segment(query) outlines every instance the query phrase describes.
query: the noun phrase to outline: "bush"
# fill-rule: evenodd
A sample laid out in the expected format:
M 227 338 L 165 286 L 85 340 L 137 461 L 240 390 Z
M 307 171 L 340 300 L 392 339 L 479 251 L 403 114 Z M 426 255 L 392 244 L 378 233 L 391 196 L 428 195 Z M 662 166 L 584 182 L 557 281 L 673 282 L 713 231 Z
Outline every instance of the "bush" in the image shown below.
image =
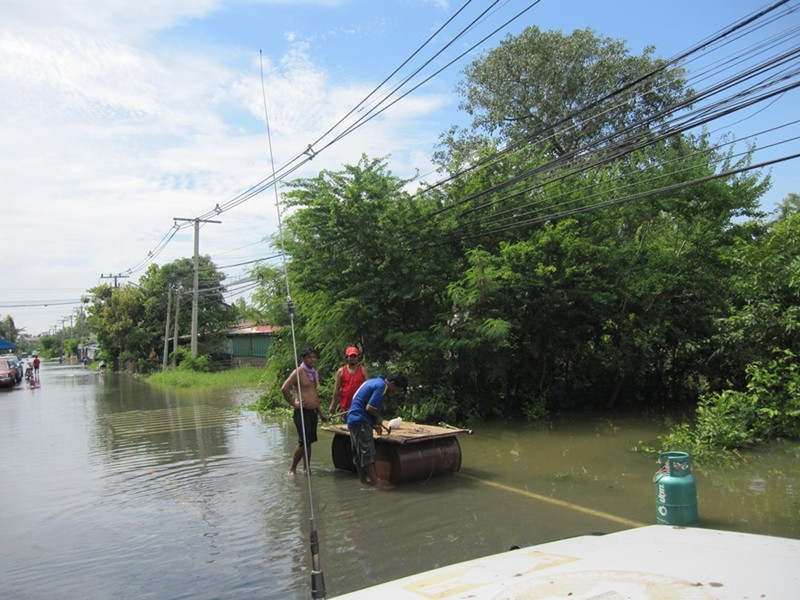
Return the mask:
M 697 408 L 693 427 L 685 423 L 674 426 L 669 434 L 661 438 L 664 447 L 685 449 L 693 454 L 695 458 L 723 454 L 776 438 L 800 439 L 800 371 L 796 355 L 788 350 L 775 351 L 775 358 L 766 364 L 754 363 L 746 368 L 747 382 L 745 391 L 725 390 L 702 397 Z
M 178 370 L 202 372 L 210 372 L 212 363 L 211 358 L 207 355 L 201 355 L 196 357 L 192 357 L 190 351 L 186 348 L 179 345 L 173 353 L 175 357 Z
M 247 407 L 253 410 L 270 414 L 292 414 L 292 409 L 287 403 L 279 389 L 271 386 L 266 393 L 262 394 L 254 405 Z

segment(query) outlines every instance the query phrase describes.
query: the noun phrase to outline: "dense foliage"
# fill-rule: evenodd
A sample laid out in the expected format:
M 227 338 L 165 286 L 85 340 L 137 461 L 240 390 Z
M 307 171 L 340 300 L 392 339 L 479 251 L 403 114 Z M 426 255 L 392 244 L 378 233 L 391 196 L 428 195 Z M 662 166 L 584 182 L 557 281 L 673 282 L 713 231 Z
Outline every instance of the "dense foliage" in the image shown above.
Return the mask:
M 732 304 L 729 315 L 721 322 L 714 340 L 715 353 L 710 381 L 718 381 L 699 400 L 695 423 L 676 426 L 664 444 L 686 448 L 696 455 L 715 454 L 717 450 L 732 450 L 775 438 L 800 439 L 800 265 L 800 196 L 793 194 L 782 204 L 774 221 L 753 224 L 754 239 L 739 244 L 732 254 L 737 267 L 730 298 Z
M 289 214 L 285 220 L 286 276 L 294 310 L 290 320 L 283 272 L 262 268 L 258 305 L 275 324 L 294 325 L 297 345 L 314 344 L 320 356 L 319 368 L 324 381 L 342 361 L 345 346 L 357 343 L 374 374 L 403 368 L 413 384 L 395 411 L 411 419 L 539 418 L 552 412 L 617 407 L 659 412 L 700 404 L 699 423 L 723 425 L 732 405 L 743 408 L 736 424 L 748 439 L 798 434 L 796 356 L 797 286 L 796 199 L 787 201 L 777 222 L 765 222 L 758 204 L 769 183 L 757 173 L 720 176 L 727 170 L 747 166 L 749 160 L 721 152 L 706 134 L 655 135 L 670 108 L 686 99 L 682 72 L 652 58 L 649 48 L 641 57 L 630 57 L 623 44 L 585 31 L 566 36 L 530 29 L 474 62 L 460 88 L 466 110 L 475 117 L 470 131 L 450 130 L 437 157 L 451 179 L 410 196 L 407 182 L 392 175 L 385 160 L 362 157 L 360 163 L 293 182 L 284 197 Z M 285 328 L 275 348 L 268 379 L 276 386 L 295 364 L 290 326 Z M 680 444 L 691 446 L 691 426 L 684 427 Z
M 550 158 L 567 156 L 588 148 L 597 149 L 617 142 L 631 133 L 630 126 L 647 120 L 654 129 L 665 117 L 664 109 L 682 101 L 689 93 L 685 86 L 683 70 L 676 68 L 667 69 L 666 61 L 653 58 L 654 47 L 647 47 L 640 56 L 631 56 L 624 42 L 597 35 L 592 29 L 576 30 L 568 36 L 556 31 L 542 31 L 534 26 L 506 39 L 497 47 L 467 67 L 464 79 L 457 89 L 463 99 L 460 107 L 473 117 L 471 132 L 452 128 L 445 138 L 447 151 L 442 154 L 455 161 L 469 156 L 472 150 L 496 139 L 507 145 L 536 145 Z M 646 79 L 644 87 L 638 83 Z
M 11 343 L 16 344 L 18 337 L 18 333 L 13 319 L 10 315 L 6 315 L 4 318 L 0 319 L 0 338 L 1 338 Z

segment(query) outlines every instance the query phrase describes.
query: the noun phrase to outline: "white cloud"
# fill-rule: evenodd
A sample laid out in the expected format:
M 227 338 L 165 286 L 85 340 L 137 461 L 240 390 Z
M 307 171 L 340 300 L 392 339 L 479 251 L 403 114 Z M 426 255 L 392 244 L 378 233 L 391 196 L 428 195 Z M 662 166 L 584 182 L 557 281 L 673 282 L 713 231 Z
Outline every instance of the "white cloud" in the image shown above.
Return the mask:
M 158 0 L 139 0 L 132 2 L 125 0 L 73 0 L 66 2 L 55 0 L 12 0 L 4 3 L 4 16 L 7 24 L 12 22 L 14 27 L 32 33 L 48 29 L 65 29 L 85 35 L 124 39 L 136 39 L 149 36 L 152 32 L 162 30 L 186 19 L 202 18 L 224 4 L 216 0 L 172 0 L 165 2 Z
M 0 196 L 14 207 L 2 224 L 8 245 L 19 250 L 26 267 L 14 273 L 15 282 L 1 300 L 76 298 L 86 289 L 100 283 L 99 274 L 120 273 L 142 261 L 169 231 L 174 217 L 193 218 L 236 196 L 270 172 L 258 57 L 251 51 L 209 44 L 197 49 L 171 43 L 163 34 L 168 27 L 213 13 L 220 5 L 216 2 L 145 2 L 14 3 L 4 9 L 4 22 L 0 24 L 0 110 L 4 133 L 0 140 Z M 375 82 L 333 80 L 310 55 L 310 40 L 287 32 L 284 53 L 264 56 L 265 84 L 276 167 L 281 165 L 313 142 L 371 90 Z M 431 144 L 408 127 L 415 117 L 442 106 L 443 97 L 418 97 L 403 103 L 323 152 L 294 176 L 306 176 L 358 160 L 362 152 L 375 156 L 392 155 L 394 168 L 413 170 L 422 153 L 416 144 Z M 218 217 L 224 223 L 203 228 L 200 251 L 214 255 L 248 244 L 267 254 L 259 240 L 277 230 L 273 191 L 269 191 Z M 53 324 L 53 311 L 69 314 L 69 306 L 46 309 L 4 309 L 31 333 L 45 330 Z M 190 230 L 179 233 L 156 261 L 161 264 L 192 253 Z M 406 154 L 397 144 L 398 135 L 415 154 Z

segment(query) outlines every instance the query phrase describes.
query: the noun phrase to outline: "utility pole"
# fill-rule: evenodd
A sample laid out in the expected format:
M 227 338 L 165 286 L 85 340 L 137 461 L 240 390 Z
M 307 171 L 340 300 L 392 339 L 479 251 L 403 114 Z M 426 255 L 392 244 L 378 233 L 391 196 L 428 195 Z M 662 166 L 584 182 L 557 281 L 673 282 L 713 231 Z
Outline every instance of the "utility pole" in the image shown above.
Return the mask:
M 176 287 L 176 297 L 175 301 L 176 305 L 175 309 L 174 330 L 173 352 L 171 364 L 173 368 L 176 367 L 177 358 L 178 336 L 178 331 L 180 308 L 180 298 L 182 291 L 180 283 Z
M 67 320 L 71 321 L 73 315 L 61 318 L 61 358 L 63 359 L 65 352 L 65 324 Z
M 84 350 L 83 337 L 84 324 L 85 320 L 83 313 L 83 304 L 77 309 L 75 309 L 76 313 L 76 318 L 79 328 L 78 347 L 77 345 L 79 363 L 83 363 L 83 354 Z
M 197 347 L 199 300 L 199 225 L 201 222 L 206 223 L 221 223 L 221 221 L 211 220 L 205 220 L 197 218 L 192 219 L 180 218 L 174 218 L 174 221 L 192 221 L 194 224 L 194 249 L 193 272 L 192 318 L 191 323 L 191 354 L 194 359 L 197 355 Z
M 168 362 L 169 340 L 170 313 L 172 297 L 172 290 L 173 286 L 171 280 L 168 284 L 168 291 L 167 308 L 163 350 L 162 365 L 162 369 L 166 369 Z
M 130 277 L 128 275 L 116 274 L 118 275 L 111 274 L 107 275 L 101 274 L 100 278 L 103 279 L 114 279 L 114 288 L 118 288 L 118 279 L 126 278 Z

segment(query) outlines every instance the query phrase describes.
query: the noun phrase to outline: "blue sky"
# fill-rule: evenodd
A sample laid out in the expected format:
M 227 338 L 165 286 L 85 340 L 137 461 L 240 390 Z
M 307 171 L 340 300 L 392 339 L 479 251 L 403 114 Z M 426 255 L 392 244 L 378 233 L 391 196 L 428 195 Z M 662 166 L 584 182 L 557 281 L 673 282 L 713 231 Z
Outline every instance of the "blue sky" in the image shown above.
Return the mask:
M 0 32 L 0 187 L 4 208 L 2 230 L 7 260 L 1 268 L 0 317 L 9 314 L 31 334 L 60 326 L 85 290 L 143 263 L 173 226 L 173 218 L 195 218 L 232 199 L 271 171 L 260 74 L 262 69 L 275 165 L 279 167 L 320 137 L 397 67 L 466 2 L 442 0 L 308 0 L 302 1 L 130 0 L 4 0 Z M 565 31 L 589 27 L 601 34 L 627 41 L 632 54 L 654 44 L 658 56 L 671 57 L 768 3 L 744 1 L 542 0 L 521 17 L 367 124 L 323 150 L 293 175 L 302 177 L 357 161 L 363 151 L 371 156 L 388 156 L 391 169 L 399 176 L 431 173 L 430 156 L 441 133 L 454 123 L 466 124 L 453 89 L 464 66 L 505 37 L 530 25 Z M 221 222 L 201 228 L 201 252 L 210 256 L 234 280 L 247 271 L 241 264 L 270 254 L 264 238 L 277 232 L 275 195 L 271 189 L 218 216 Z M 765 127 L 795 118 L 799 95 L 794 89 L 776 100 L 714 123 L 715 136 L 728 130 L 741 139 Z M 503 1 L 423 73 L 430 74 L 532 3 Z M 773 167 L 774 187 L 763 200 L 769 208 L 791 192 L 800 192 L 796 160 Z M 191 229 L 179 231 L 155 259 L 161 265 L 193 253 Z M 435 50 L 491 2 L 471 2 L 454 25 L 432 45 Z M 798 0 L 787 5 L 795 9 L 768 28 L 776 32 L 800 26 Z M 763 153 L 763 158 L 792 154 L 797 143 Z M 781 138 L 800 134 L 796 127 Z M 772 141 L 762 134 L 759 145 Z

